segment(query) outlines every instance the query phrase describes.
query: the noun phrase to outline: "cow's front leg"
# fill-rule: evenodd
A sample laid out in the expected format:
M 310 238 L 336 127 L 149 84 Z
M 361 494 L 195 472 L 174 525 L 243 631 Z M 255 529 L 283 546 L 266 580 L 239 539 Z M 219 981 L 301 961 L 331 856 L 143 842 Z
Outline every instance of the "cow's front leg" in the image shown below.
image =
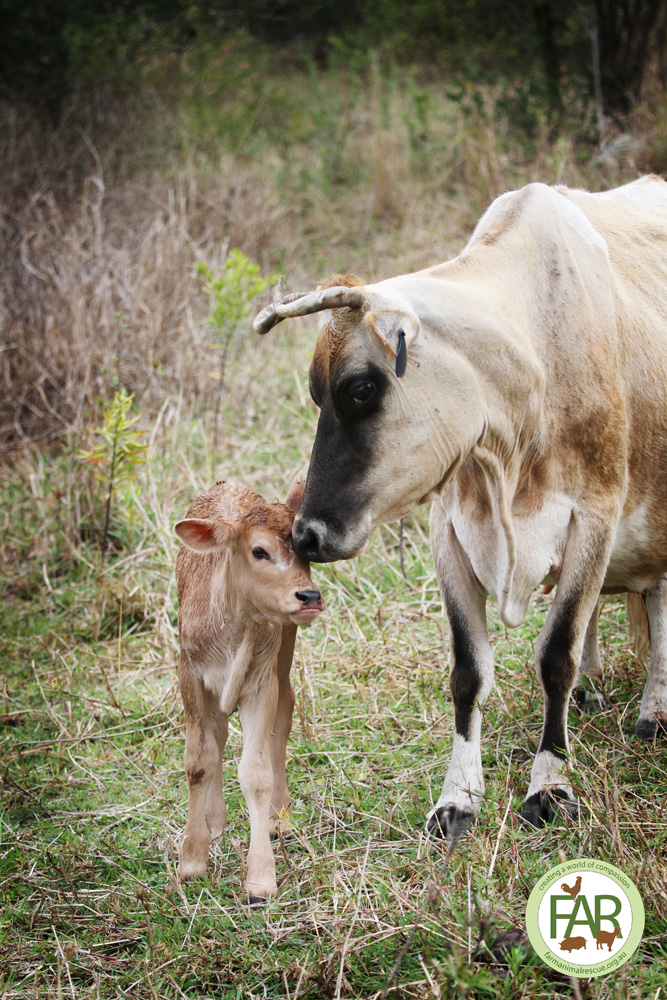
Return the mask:
M 544 719 L 542 736 L 532 769 L 530 785 L 522 810 L 523 819 L 538 827 L 555 819 L 559 808 L 571 814 L 578 813 L 578 804 L 567 778 L 566 766 L 569 750 L 567 719 L 569 699 L 578 674 L 587 630 L 597 602 L 607 563 L 610 539 L 602 520 L 580 517 L 575 517 L 569 535 L 556 597 L 536 644 L 535 661 L 544 696 Z M 610 515 L 608 523 L 615 523 Z
M 271 734 L 275 719 L 278 700 L 278 683 L 275 667 L 264 678 L 258 690 L 253 691 L 239 703 L 239 713 L 243 735 L 243 749 L 238 771 L 240 785 L 248 807 L 251 835 L 247 860 L 246 891 L 250 903 L 263 902 L 277 891 L 274 855 L 270 840 L 269 827 L 271 798 L 273 790 L 273 774 L 271 744 Z
M 484 788 L 481 754 L 482 707 L 492 688 L 494 671 L 492 650 L 489 644 L 486 621 L 486 594 L 474 575 L 472 568 L 456 537 L 451 523 L 440 524 L 432 516 L 431 533 L 435 560 L 451 633 L 451 664 L 450 685 L 454 707 L 455 729 L 451 759 L 440 796 L 426 823 L 426 831 L 431 837 L 456 839 L 471 828 L 480 809 Z
M 650 656 L 647 677 L 641 702 L 639 718 L 635 728 L 636 735 L 641 739 L 646 740 L 659 736 L 667 736 L 667 581 L 663 578 L 657 586 L 645 591 L 645 601 L 650 633 Z
M 188 812 L 181 852 L 179 871 L 181 878 L 186 879 L 204 875 L 207 867 L 210 838 L 209 821 L 222 825 L 224 821 L 224 806 L 221 793 L 221 764 L 226 734 L 226 719 L 215 719 L 211 712 L 210 696 L 199 677 L 195 675 L 191 665 L 187 664 L 179 670 L 186 720 L 185 767 L 188 784 Z
M 278 701 L 271 742 L 273 777 L 269 829 L 272 840 L 283 830 L 290 815 L 291 803 L 286 777 L 286 747 L 292 724 L 295 696 L 290 680 L 290 673 L 293 657 L 297 627 L 293 625 L 283 625 L 281 643 L 278 655 L 277 665 L 278 689 Z

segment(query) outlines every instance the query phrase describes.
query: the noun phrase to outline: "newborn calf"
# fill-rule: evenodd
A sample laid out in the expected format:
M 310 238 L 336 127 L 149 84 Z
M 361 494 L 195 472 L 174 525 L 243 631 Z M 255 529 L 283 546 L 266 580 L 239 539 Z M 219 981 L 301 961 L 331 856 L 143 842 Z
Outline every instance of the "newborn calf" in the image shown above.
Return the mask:
M 289 814 L 290 802 L 285 773 L 286 744 L 292 721 L 294 694 L 289 678 L 297 626 L 310 623 L 324 609 L 320 593 L 312 585 L 308 563 L 294 553 L 291 538 L 292 523 L 303 498 L 304 480 L 300 475 L 293 483 L 285 503 L 269 504 L 255 492 L 219 483 L 194 501 L 185 518 L 174 525 L 181 542 L 176 562 L 180 643 L 179 679 L 186 720 L 185 766 L 189 789 L 188 812 L 180 863 L 181 878 L 205 875 L 210 838 L 219 836 L 226 824 L 226 808 L 222 796 L 222 758 L 228 732 L 228 715 L 238 707 L 243 736 L 243 749 L 238 771 L 241 788 L 248 806 L 251 834 L 247 863 L 246 891 L 251 902 L 261 902 L 277 891 L 274 856 L 269 836 L 279 828 L 280 818 Z

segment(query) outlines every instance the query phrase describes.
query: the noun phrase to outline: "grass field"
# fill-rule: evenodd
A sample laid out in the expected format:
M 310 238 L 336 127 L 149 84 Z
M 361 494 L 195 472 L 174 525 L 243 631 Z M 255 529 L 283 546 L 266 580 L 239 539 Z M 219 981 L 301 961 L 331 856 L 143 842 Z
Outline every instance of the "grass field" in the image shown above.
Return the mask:
M 264 910 L 249 910 L 241 892 L 249 825 L 236 777 L 241 735 L 233 717 L 224 774 L 230 824 L 202 882 L 180 885 L 176 872 L 178 846 L 185 820 L 184 725 L 175 676 L 177 648 L 173 523 L 216 477 L 255 487 L 269 499 L 283 498 L 294 472 L 306 466 L 317 420 L 306 377 L 315 323 L 286 323 L 261 342 L 244 328 L 235 335 L 220 405 L 221 453 L 210 453 L 217 359 L 205 320 L 208 304 L 192 269 L 197 259 L 218 266 L 229 246 L 239 246 L 272 273 L 285 269 L 295 285 L 342 267 L 375 278 L 455 253 L 489 199 L 530 178 L 605 186 L 636 175 L 637 160 L 597 161 L 581 142 L 592 116 L 582 111 L 576 141 L 535 130 L 520 148 L 508 121 L 493 111 L 498 93 L 446 98 L 442 84 L 371 65 L 362 75 L 319 76 L 310 68 L 257 75 L 258 54 L 236 51 L 176 70 L 147 66 L 142 82 L 145 119 L 123 126 L 132 163 L 90 133 L 90 165 L 74 181 L 57 168 L 23 176 L 28 195 L 5 225 L 17 251 L 3 308 L 14 326 L 6 343 L 4 433 L 13 450 L 3 466 L 0 548 L 0 999 L 39 998 L 170 1000 L 370 998 L 651 998 L 667 997 L 667 761 L 664 744 L 639 744 L 632 735 L 645 674 L 628 641 L 623 604 L 608 599 L 601 620 L 605 709 L 592 718 L 571 707 L 572 783 L 583 805 L 579 821 L 537 832 L 523 828 L 517 817 L 541 729 L 541 694 L 532 666 L 532 646 L 550 597 L 535 595 L 525 626 L 509 633 L 488 610 L 498 676 L 485 713 L 484 757 L 488 789 L 480 822 L 454 852 L 422 839 L 423 819 L 440 791 L 454 725 L 447 680 L 448 639 L 427 540 L 427 510 L 405 519 L 402 568 L 397 525 L 381 528 L 358 561 L 313 568 L 328 605 L 322 620 L 300 634 L 293 669 L 297 706 L 287 765 L 295 812 L 291 835 L 276 845 L 279 894 Z M 556 862 L 581 855 L 609 859 L 635 880 L 643 896 L 647 919 L 644 940 L 634 958 L 615 975 L 585 982 L 559 978 L 532 956 L 521 935 L 527 898 L 538 877 Z M 78 457 L 118 384 L 133 390 L 149 459 L 114 499 L 111 551 L 104 556 L 98 542 L 105 501 L 100 486 Z M 212 69 L 232 60 L 245 97 L 232 101 Z M 4 184 L 17 196 L 22 152 L 15 148 Z M 490 953 L 499 935 L 512 931 L 514 944 L 502 958 Z M 276 108 L 282 108 L 292 141 L 278 129 Z

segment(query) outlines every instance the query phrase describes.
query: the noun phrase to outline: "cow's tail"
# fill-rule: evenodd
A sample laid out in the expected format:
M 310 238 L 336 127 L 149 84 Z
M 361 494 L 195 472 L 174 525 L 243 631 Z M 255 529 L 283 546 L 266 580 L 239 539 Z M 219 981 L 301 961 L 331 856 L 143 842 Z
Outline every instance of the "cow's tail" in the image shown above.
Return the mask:
M 649 624 L 643 594 L 639 593 L 627 593 L 627 616 L 629 631 L 634 643 L 634 653 L 640 661 L 644 660 L 648 654 L 650 647 L 650 635 Z

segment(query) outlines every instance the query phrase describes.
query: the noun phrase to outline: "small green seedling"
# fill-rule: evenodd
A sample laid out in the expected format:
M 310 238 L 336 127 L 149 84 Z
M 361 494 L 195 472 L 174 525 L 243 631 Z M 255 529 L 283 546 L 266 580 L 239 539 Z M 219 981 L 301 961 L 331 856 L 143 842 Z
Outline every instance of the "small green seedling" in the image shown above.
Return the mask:
M 134 396 L 122 388 L 115 392 L 113 400 L 105 409 L 102 426 L 93 429 L 93 433 L 103 438 L 92 451 L 79 451 L 79 459 L 93 466 L 95 478 L 104 483 L 106 488 L 104 524 L 100 542 L 102 554 L 107 552 L 109 545 L 109 534 L 113 498 L 119 487 L 132 483 L 136 478 L 139 467 L 147 461 L 148 445 L 140 441 L 145 431 L 133 429 L 139 417 L 132 414 Z
M 218 370 L 209 374 L 218 380 L 213 423 L 213 462 L 218 451 L 219 416 L 227 363 L 232 340 L 242 320 L 250 314 L 253 300 L 275 280 L 271 277 L 262 278 L 259 266 L 238 249 L 233 249 L 227 255 L 221 270 L 217 275 L 205 262 L 196 263 L 195 268 L 211 301 L 212 313 L 206 320 L 217 338 L 210 346 L 220 352 Z

